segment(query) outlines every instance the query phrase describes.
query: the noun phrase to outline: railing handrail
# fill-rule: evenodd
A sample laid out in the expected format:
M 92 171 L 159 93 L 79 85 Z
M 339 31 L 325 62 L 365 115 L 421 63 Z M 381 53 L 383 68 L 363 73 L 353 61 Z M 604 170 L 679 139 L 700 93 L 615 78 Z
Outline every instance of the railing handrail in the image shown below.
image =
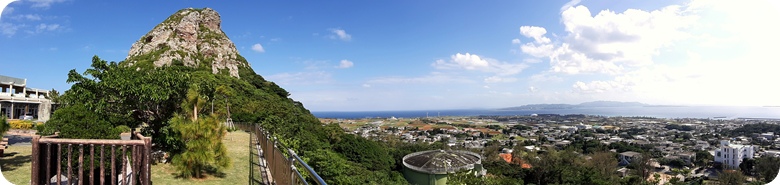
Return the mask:
M 283 161 L 288 161 L 289 168 L 285 167 L 285 170 L 289 170 L 295 173 L 290 175 L 290 183 L 295 184 L 295 176 L 300 179 L 302 184 L 308 184 L 305 179 L 303 174 L 299 171 L 295 164 L 296 163 L 300 164 L 313 178 L 316 183 L 320 185 L 328 185 L 319 175 L 315 170 L 304 161 L 298 155 L 295 151 L 287 147 L 282 145 L 275 136 L 271 136 L 271 133 L 266 130 L 258 123 L 233 123 L 236 124 L 240 124 L 253 127 L 249 127 L 251 132 L 255 133 L 257 139 L 265 138 L 263 144 L 268 144 L 267 147 L 272 147 L 268 149 L 272 150 L 274 151 L 264 151 L 265 155 L 272 154 L 278 151 L 277 155 L 281 155 Z M 274 175 L 279 174 L 279 172 L 274 172 L 275 168 L 269 168 Z M 270 162 L 269 166 L 275 163 L 274 162 Z M 274 176 L 274 178 L 285 178 L 283 177 L 278 177 Z M 285 148 L 288 152 L 283 152 Z M 274 158 L 268 158 L 265 160 L 272 159 Z M 284 174 L 286 175 L 286 171 Z
M 289 155 L 290 153 L 291 158 L 294 158 L 293 163 L 297 163 L 302 165 L 306 171 L 308 171 L 314 178 L 316 182 L 320 185 L 327 185 L 327 183 L 320 177 L 316 171 L 315 171 L 295 153 L 292 149 L 288 149 Z M 302 175 L 296 170 L 294 171 L 300 175 Z
M 145 145 L 145 142 L 142 140 L 107 140 L 85 139 L 73 139 L 51 138 L 40 138 L 38 142 L 48 144 L 48 143 L 53 144 L 82 144 L 87 145 L 91 144 L 102 145 Z

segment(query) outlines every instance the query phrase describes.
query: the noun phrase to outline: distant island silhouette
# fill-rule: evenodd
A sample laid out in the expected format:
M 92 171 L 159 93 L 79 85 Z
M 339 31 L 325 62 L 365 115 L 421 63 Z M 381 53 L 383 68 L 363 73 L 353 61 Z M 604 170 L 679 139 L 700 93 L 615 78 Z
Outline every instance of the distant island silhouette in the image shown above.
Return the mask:
M 514 107 L 502 108 L 498 110 L 531 110 L 554 109 L 566 109 L 579 108 L 602 107 L 631 107 L 654 106 L 665 107 L 667 106 L 672 107 L 675 105 L 651 105 L 638 102 L 631 102 L 609 101 L 594 101 L 590 102 L 586 102 L 578 104 L 531 104 Z

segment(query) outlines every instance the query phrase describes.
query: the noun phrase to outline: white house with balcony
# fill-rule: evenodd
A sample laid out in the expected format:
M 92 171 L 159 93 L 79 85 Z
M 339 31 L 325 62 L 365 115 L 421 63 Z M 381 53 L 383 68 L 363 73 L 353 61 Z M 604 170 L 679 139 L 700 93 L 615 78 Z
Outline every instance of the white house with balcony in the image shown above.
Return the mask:
M 25 116 L 31 116 L 35 119 L 42 121 L 46 121 L 50 118 L 52 111 L 52 103 L 49 97 L 49 91 L 40 89 L 28 88 L 26 79 L 17 78 L 0 75 L 0 114 L 12 119 L 21 119 Z
M 739 166 L 744 159 L 750 159 L 754 158 L 755 150 L 755 146 L 749 145 L 734 144 L 727 140 L 721 140 L 719 148 L 715 150 L 714 158 L 716 163 L 720 163 L 727 168 L 739 168 Z

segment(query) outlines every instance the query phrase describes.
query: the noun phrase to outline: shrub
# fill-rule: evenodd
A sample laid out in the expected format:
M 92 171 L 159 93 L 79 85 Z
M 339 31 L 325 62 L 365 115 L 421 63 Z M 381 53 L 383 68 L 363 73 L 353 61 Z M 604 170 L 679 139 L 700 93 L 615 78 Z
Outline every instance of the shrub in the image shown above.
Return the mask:
M 11 127 L 11 129 L 17 129 L 28 130 L 33 128 L 33 122 L 28 120 L 11 120 L 13 121 L 9 121 L 9 123 Z
M 40 124 L 36 126 L 35 127 L 36 133 L 39 135 L 43 136 L 47 135 L 51 135 L 54 133 L 47 133 L 46 126 L 45 124 Z
M 36 128 L 41 127 L 45 124 L 42 122 L 33 122 L 32 125 L 33 126 L 32 129 L 38 129 Z
M 10 129 L 10 124 L 8 122 L 7 118 L 4 116 L 0 116 L 0 138 L 2 138 L 2 137 L 5 133 L 6 132 Z
M 131 128 L 125 125 L 120 125 L 114 128 L 114 130 L 115 132 L 120 133 L 131 132 L 132 130 Z
M 226 134 L 225 127 L 214 117 L 207 117 L 199 119 L 195 121 L 191 121 L 181 116 L 175 116 L 171 121 L 176 131 L 181 132 L 181 138 L 187 148 L 180 154 L 173 157 L 173 164 L 181 177 L 191 177 L 202 178 L 204 172 L 209 172 L 212 168 L 217 175 L 223 175 L 221 171 L 225 168 L 229 167 L 231 162 L 229 157 L 227 157 L 227 150 L 222 140 Z
M 44 128 L 42 133 L 53 133 L 59 131 L 62 138 L 89 139 L 119 139 L 119 133 L 116 133 L 113 126 L 101 116 L 97 113 L 89 110 L 82 105 L 71 105 L 57 110 Z

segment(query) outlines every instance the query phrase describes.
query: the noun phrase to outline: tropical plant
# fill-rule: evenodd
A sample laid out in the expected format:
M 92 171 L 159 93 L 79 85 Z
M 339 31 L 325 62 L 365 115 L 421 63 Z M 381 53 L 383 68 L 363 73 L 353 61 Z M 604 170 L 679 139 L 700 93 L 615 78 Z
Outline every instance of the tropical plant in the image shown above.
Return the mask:
M 187 119 L 183 116 L 175 116 L 171 121 L 176 131 L 180 133 L 181 139 L 185 144 L 185 150 L 180 154 L 173 157 L 173 163 L 181 177 L 191 177 L 200 178 L 204 177 L 204 171 L 218 175 L 223 175 L 221 171 L 231 165 L 230 158 L 227 157 L 227 150 L 222 140 L 226 134 L 226 129 L 219 123 L 215 117 L 210 116 L 192 121 Z

